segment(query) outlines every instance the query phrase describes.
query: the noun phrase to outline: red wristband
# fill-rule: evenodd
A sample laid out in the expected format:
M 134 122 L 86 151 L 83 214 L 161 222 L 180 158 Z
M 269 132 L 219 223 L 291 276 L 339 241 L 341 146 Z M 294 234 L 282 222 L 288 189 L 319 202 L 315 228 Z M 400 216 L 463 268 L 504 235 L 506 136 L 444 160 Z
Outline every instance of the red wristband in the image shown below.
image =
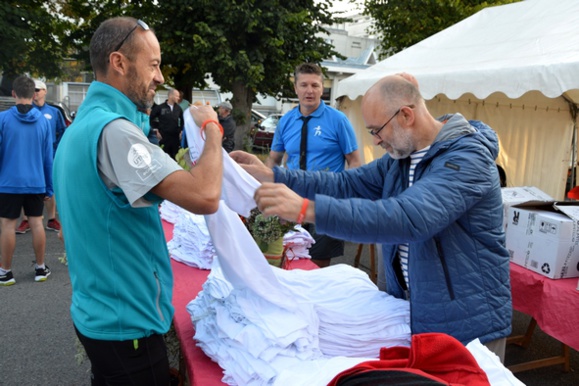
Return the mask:
M 203 122 L 200 129 L 202 134 L 205 129 L 208 123 L 214 123 L 219 127 L 222 136 L 224 135 L 224 131 L 223 128 L 220 123 L 216 120 L 208 119 Z
M 309 204 L 309 200 L 306 198 L 304 198 L 300 212 L 297 218 L 297 224 L 302 224 L 305 218 L 307 209 Z

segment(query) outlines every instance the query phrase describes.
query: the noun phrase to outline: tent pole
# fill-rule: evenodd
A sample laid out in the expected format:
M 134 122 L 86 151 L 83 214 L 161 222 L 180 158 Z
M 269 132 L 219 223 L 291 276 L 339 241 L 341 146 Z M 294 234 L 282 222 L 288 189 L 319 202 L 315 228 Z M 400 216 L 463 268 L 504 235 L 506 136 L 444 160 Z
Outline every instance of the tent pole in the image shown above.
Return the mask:
M 579 109 L 579 105 L 575 103 L 569 98 L 564 95 L 562 96 L 568 104 L 573 122 L 572 150 L 571 159 L 571 167 L 570 184 L 569 189 L 573 189 L 576 185 L 576 178 L 577 156 L 577 117 Z M 565 196 L 567 193 L 565 191 Z M 567 199 L 567 197 L 564 198 Z
M 570 108 L 573 121 L 573 128 L 572 151 L 572 155 L 571 159 L 572 163 L 571 172 L 570 189 L 576 186 L 576 174 L 577 158 L 576 160 L 577 152 L 577 121 L 578 105 L 570 102 Z

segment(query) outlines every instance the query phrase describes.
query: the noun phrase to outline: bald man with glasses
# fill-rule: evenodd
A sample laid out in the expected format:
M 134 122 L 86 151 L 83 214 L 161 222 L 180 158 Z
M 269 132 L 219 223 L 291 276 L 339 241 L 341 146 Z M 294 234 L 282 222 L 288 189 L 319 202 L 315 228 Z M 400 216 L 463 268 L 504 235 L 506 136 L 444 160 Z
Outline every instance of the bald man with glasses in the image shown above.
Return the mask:
M 276 215 L 287 220 L 313 222 L 319 232 L 338 238 L 358 243 L 378 243 L 382 245 L 387 292 L 395 297 L 408 299 L 411 304 L 411 328 L 413 334 L 432 332 L 447 333 L 465 344 L 478 338 L 500 357 L 504 359 L 505 341 L 511 330 L 512 307 L 509 274 L 509 255 L 504 245 L 505 239 L 502 223 L 502 201 L 499 178 L 495 162 L 499 149 L 498 137 L 494 131 L 482 122 L 469 122 L 461 114 L 449 114 L 437 119 L 430 114 L 413 77 L 406 74 L 385 76 L 368 90 L 362 99 L 362 115 L 375 145 L 386 149 L 384 156 L 358 168 L 338 173 L 316 173 L 290 170 L 278 167 L 269 169 L 254 156 L 241 152 L 234 152 L 230 155 L 263 184 L 255 194 L 259 209 L 266 215 Z

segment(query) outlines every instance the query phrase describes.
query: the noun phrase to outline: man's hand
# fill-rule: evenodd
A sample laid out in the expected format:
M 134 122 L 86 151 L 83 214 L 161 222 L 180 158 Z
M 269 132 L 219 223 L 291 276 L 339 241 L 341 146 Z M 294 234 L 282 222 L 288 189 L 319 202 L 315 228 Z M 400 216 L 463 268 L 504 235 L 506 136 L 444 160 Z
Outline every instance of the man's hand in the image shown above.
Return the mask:
M 229 154 L 231 158 L 237 162 L 241 167 L 260 182 L 274 182 L 274 175 L 272 170 L 268 167 L 258 158 L 254 155 L 241 151 L 234 151 Z
M 275 215 L 287 221 L 296 222 L 301 211 L 304 199 L 291 190 L 286 185 L 278 183 L 264 183 L 256 191 L 254 197 L 260 211 L 266 216 L 270 216 Z M 305 222 L 313 222 L 314 218 L 313 203 L 310 202 L 310 206 L 306 215 Z
M 211 106 L 207 105 L 195 106 L 197 105 L 193 105 L 188 108 L 194 120 L 195 124 L 199 127 L 201 127 L 203 123 L 207 120 L 214 120 L 218 122 L 218 117 L 216 112 Z

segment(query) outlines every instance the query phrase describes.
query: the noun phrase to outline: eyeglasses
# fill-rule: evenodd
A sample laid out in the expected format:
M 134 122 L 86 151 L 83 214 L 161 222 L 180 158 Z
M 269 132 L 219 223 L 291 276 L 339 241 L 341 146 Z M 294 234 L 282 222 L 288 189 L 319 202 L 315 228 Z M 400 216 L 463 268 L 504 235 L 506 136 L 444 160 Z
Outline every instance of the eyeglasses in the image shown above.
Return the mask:
M 415 108 L 414 107 L 414 105 L 407 105 L 400 107 L 392 116 L 391 118 L 387 120 L 385 124 L 380 127 L 380 128 L 376 130 L 372 129 L 369 132 L 370 134 L 378 138 L 380 138 L 379 135 L 380 131 L 390 123 L 400 112 L 403 107 Z
M 41 89 L 36 89 L 33 91 L 37 92 L 41 91 Z
M 148 25 L 146 23 L 141 20 L 137 20 L 137 23 L 127 34 L 113 50 L 112 52 L 118 51 L 122 46 L 124 43 L 135 30 L 138 26 L 142 26 L 143 30 L 147 31 L 150 29 Z

